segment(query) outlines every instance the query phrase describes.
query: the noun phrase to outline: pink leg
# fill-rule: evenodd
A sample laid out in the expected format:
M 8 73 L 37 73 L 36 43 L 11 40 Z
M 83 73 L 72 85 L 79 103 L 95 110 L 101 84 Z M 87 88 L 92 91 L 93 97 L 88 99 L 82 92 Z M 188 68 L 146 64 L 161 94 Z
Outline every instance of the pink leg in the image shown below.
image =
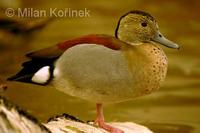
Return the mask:
M 100 125 L 98 126 L 112 133 L 125 133 L 123 131 L 117 128 L 111 126 L 105 123 L 104 119 L 103 112 L 102 104 L 97 104 L 97 117 L 95 121 L 95 125 L 96 124 Z

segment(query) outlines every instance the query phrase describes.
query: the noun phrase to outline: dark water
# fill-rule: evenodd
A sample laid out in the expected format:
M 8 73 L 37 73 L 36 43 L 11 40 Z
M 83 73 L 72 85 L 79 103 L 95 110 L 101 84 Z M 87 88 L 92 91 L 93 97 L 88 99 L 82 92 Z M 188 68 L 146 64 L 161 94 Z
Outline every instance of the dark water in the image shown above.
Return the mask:
M 25 0 L 24 2 L 18 1 L 13 6 L 44 8 L 65 8 L 82 9 L 87 8 L 90 12 L 91 17 L 83 18 L 58 18 L 47 24 L 46 27 L 31 34 L 18 34 L 14 35 L 4 30 L 0 30 L 0 82 L 5 83 L 5 79 L 20 69 L 20 65 L 25 59 L 24 54 L 30 51 L 50 46 L 64 40 L 83 35 L 93 33 L 113 34 L 119 17 L 128 11 L 134 9 L 144 10 L 152 14 L 158 22 L 161 32 L 171 40 L 180 44 L 181 50 L 175 50 L 163 48 L 169 59 L 169 68 L 167 78 L 159 91 L 148 96 L 138 98 L 132 101 L 117 104 L 105 105 L 105 116 L 107 121 L 131 121 L 144 124 L 157 133 L 196 133 L 200 132 L 200 49 L 199 41 L 200 43 L 200 2 L 197 0 L 170 0 L 166 1 L 150 0 L 147 1 L 143 0 L 138 1 L 134 0 L 120 1 L 119 0 L 111 1 L 104 0 L 98 1 L 83 1 L 79 0 L 75 1 L 63 1 L 59 0 L 55 3 L 54 1 L 38 1 L 34 2 Z M 7 82 L 8 89 L 0 94 L 5 96 L 12 101 L 22 107 L 42 121 L 46 121 L 49 117 L 57 114 L 66 113 L 71 114 L 85 120 L 93 120 L 95 117 L 95 104 L 83 100 L 68 96 L 52 88 L 48 88 L 39 86 L 14 82 Z M 2 12 L 0 17 L 4 17 L 4 12 Z M 19 22 L 24 21 L 24 19 L 18 19 Z M 25 25 L 30 22 L 26 20 Z

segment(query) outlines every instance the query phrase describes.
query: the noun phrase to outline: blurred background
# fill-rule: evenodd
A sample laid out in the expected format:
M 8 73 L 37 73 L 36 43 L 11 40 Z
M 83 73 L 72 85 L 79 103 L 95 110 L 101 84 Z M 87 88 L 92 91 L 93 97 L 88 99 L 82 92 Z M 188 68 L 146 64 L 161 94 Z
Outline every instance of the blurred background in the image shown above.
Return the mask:
M 46 47 L 54 45 L 59 42 L 76 37 L 92 33 L 113 35 L 118 21 L 120 17 L 127 12 L 134 9 L 143 10 L 149 13 L 156 18 L 162 33 L 169 39 L 177 43 L 181 46 L 181 50 L 175 50 L 164 47 L 163 48 L 167 55 L 169 60 L 169 66 L 167 78 L 159 91 L 147 96 L 138 98 L 132 101 L 122 103 L 106 105 L 104 109 L 105 115 L 107 121 L 130 121 L 140 123 L 147 126 L 156 133 L 200 133 L 200 40 L 200 0 L 161 0 L 129 0 L 123 1 L 117 0 L 113 1 L 103 0 L 100 1 L 96 0 L 91 1 L 81 0 L 52 0 L 0 0 L 0 83 L 1 85 L 0 94 L 28 111 L 42 122 L 46 122 L 49 117 L 59 114 L 66 113 L 73 115 L 83 120 L 94 120 L 95 116 L 95 104 L 84 100 L 68 96 L 52 88 L 17 82 L 7 82 L 6 78 L 14 74 L 21 69 L 21 63 L 27 60 L 24 56 L 26 53 Z M 6 16 L 5 12 L 7 8 L 11 8 L 16 11 L 19 8 L 29 8 L 49 10 L 49 8 L 58 8 L 60 9 L 69 8 L 77 10 L 89 9 L 90 17 L 70 17 L 50 18 L 46 17 L 30 18 L 23 18 L 16 15 L 10 17 Z M 5 91 L 2 86 L 6 84 L 8 87 Z

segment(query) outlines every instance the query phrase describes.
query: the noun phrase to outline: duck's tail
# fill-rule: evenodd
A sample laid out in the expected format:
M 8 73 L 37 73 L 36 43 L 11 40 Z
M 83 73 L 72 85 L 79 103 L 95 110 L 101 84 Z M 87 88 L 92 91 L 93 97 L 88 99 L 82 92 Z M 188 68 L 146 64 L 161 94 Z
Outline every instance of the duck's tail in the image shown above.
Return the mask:
M 23 68 L 15 75 L 8 78 L 7 80 L 12 81 L 18 81 L 22 82 L 33 83 L 43 85 L 45 85 L 49 83 L 53 77 L 54 64 L 55 60 L 56 59 L 37 59 L 33 58 L 32 60 L 25 62 L 22 65 Z

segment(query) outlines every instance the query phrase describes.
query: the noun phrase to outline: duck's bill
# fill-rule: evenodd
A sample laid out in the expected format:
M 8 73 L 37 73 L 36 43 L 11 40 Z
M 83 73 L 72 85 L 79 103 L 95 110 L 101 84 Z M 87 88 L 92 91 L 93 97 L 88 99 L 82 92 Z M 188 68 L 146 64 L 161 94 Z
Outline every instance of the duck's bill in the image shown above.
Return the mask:
M 159 43 L 165 46 L 170 48 L 179 49 L 179 45 L 167 39 L 160 33 L 158 33 L 153 39 L 152 37 L 152 41 Z

